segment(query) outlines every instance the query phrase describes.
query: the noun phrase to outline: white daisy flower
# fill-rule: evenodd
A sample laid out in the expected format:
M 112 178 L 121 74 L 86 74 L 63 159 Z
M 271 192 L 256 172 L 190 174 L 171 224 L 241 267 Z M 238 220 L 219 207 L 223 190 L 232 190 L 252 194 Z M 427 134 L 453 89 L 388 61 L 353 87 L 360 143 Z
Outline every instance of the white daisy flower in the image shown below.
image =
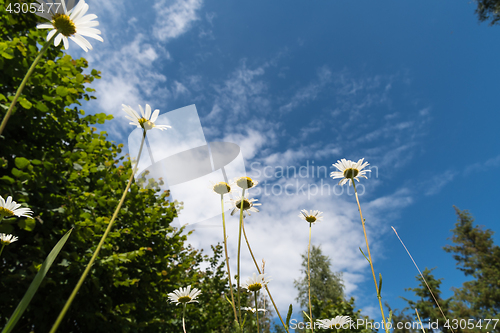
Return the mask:
M 367 162 L 363 162 L 365 158 L 361 158 L 357 163 L 350 160 L 342 159 L 335 164 L 332 164 L 340 171 L 333 171 L 330 175 L 333 179 L 340 178 L 344 178 L 340 180 L 339 185 L 343 185 L 349 181 L 350 186 L 353 178 L 359 182 L 358 177 L 363 177 L 367 179 L 365 172 L 371 172 L 371 170 L 361 170 L 370 164 Z
M 10 234 L 6 234 L 0 233 L 0 243 L 3 245 L 8 245 L 18 240 L 18 237 L 14 236 Z
M 299 214 L 298 216 L 302 219 L 309 223 L 314 223 L 319 222 L 323 219 L 322 212 L 317 210 L 311 210 L 308 212 L 307 210 L 303 209 Z
M 257 275 L 256 273 L 253 273 L 253 276 L 247 279 L 247 281 L 241 286 L 244 288 L 248 290 L 249 291 L 257 291 L 266 286 L 271 280 L 269 279 L 265 279 L 265 274 L 261 274 Z
M 180 288 L 171 293 L 168 294 L 169 300 L 176 303 L 176 305 L 181 303 L 184 304 L 188 303 L 197 302 L 199 302 L 195 300 L 201 293 L 200 289 L 195 288 L 191 291 L 191 285 L 190 285 L 186 288 Z
M 255 313 L 257 311 L 264 312 L 264 313 L 268 310 L 264 309 L 260 309 L 256 310 L 255 308 L 247 307 L 242 307 L 241 310 L 250 312 Z
M 156 109 L 151 115 L 151 108 L 149 104 L 146 104 L 146 113 L 143 109 L 139 104 L 140 111 L 142 116 L 141 118 L 138 113 L 133 109 L 129 106 L 122 104 L 123 109 L 128 115 L 126 118 L 132 121 L 128 124 L 135 125 L 139 128 L 143 127 L 146 131 L 153 128 L 157 128 L 161 130 L 171 128 L 171 126 L 165 125 L 157 125 L 154 123 L 157 119 L 159 114 L 159 109 Z
M 69 47 L 68 37 L 74 41 L 78 45 L 86 52 L 93 47 L 83 36 L 91 37 L 102 42 L 104 41 L 99 35 L 101 31 L 92 27 L 98 26 L 99 22 L 93 20 L 98 17 L 94 14 L 85 15 L 89 8 L 88 4 L 86 4 L 84 0 L 80 0 L 76 6 L 74 6 L 74 0 L 69 0 L 66 6 L 66 0 L 61 0 L 57 2 L 46 0 L 37 0 L 40 4 L 39 10 L 36 14 L 52 22 L 50 23 L 42 23 L 37 25 L 37 29 L 52 29 L 47 36 L 48 41 L 58 32 L 59 32 L 54 41 L 55 46 L 58 46 L 62 40 L 66 51 Z
M 318 320 L 319 323 L 320 321 L 320 327 L 324 329 L 333 328 L 342 328 L 344 325 L 349 324 L 352 322 L 351 318 L 348 316 L 336 316 L 335 318 Z
M 211 187 L 210 187 L 215 193 L 223 195 L 229 193 L 231 193 L 231 185 L 225 182 L 216 182 L 218 183 L 211 182 Z
M 257 199 L 253 198 L 247 198 L 240 195 L 235 198 L 237 199 L 230 199 L 230 204 L 232 204 L 233 208 L 231 215 L 234 215 L 235 212 L 240 210 L 242 206 L 243 208 L 243 217 L 246 217 L 247 212 L 249 216 L 251 216 L 250 212 L 259 212 L 259 211 L 255 206 L 263 205 L 260 203 L 256 203 Z
M 26 217 L 31 218 L 30 214 L 34 213 L 28 208 L 19 208 L 22 204 L 18 204 L 14 201 L 13 201 L 11 196 L 8 197 L 6 201 L 4 200 L 2 196 L 0 196 L 0 220 L 4 217 L 9 217 L 14 215 L 20 217 Z
M 237 184 L 236 185 L 243 189 L 249 189 L 255 187 L 258 183 L 258 181 L 254 180 L 249 177 L 241 177 L 237 178 L 233 181 Z

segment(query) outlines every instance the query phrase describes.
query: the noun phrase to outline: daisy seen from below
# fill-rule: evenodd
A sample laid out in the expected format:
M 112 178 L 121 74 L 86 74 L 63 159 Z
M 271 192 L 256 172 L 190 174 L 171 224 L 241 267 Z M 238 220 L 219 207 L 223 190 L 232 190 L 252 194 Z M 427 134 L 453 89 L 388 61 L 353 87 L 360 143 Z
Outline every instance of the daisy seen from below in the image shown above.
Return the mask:
M 298 216 L 302 219 L 309 223 L 314 223 L 319 222 L 323 219 L 322 212 L 317 210 L 311 210 L 308 212 L 307 210 L 303 209 Z
M 258 308 L 257 304 L 258 296 L 258 291 L 264 287 L 268 284 L 270 280 L 265 278 L 265 274 L 261 274 L 257 275 L 255 272 L 252 277 L 247 279 L 247 282 L 243 284 L 243 288 L 244 288 L 251 292 L 254 292 L 255 308 L 256 309 Z M 257 332 L 260 332 L 259 328 L 259 324 L 258 311 L 253 311 L 254 314 L 255 312 L 256 318 L 257 328 Z M 247 310 L 247 312 L 249 308 L 242 308 L 242 310 Z
M 319 323 L 320 321 L 321 328 L 325 329 L 332 328 L 343 328 L 345 324 L 350 324 L 352 321 L 350 317 L 348 316 L 336 316 L 335 318 L 318 320 Z
M 155 128 L 162 130 L 166 129 L 171 128 L 171 126 L 165 125 L 156 125 L 155 122 L 157 119 L 160 111 L 157 108 L 151 115 L 151 108 L 149 104 L 146 104 L 145 113 L 143 109 L 139 104 L 141 116 L 133 109 L 129 106 L 122 104 L 123 109 L 127 114 L 129 116 L 124 116 L 128 119 L 132 121 L 129 124 L 137 126 L 138 128 L 142 128 L 146 131 Z
M 236 178 L 235 181 L 236 185 L 243 189 L 249 189 L 255 187 L 258 183 L 258 181 L 251 179 L 253 178 L 247 177 L 238 177 L 240 178 Z
M 251 212 L 259 212 L 259 211 L 255 206 L 263 205 L 260 203 L 255 203 L 259 200 L 258 199 L 252 198 L 247 198 L 242 195 L 237 197 L 235 198 L 237 199 L 230 199 L 233 207 L 231 214 L 232 216 L 237 211 L 243 210 L 243 217 L 247 217 L 246 216 L 247 213 L 250 217 L 251 215 L 250 211 Z
M 18 240 L 18 237 L 8 234 L 6 234 L 0 233 L 0 242 L 2 245 L 1 249 L 0 250 L 0 255 L 1 255 L 5 246 L 10 244 Z
M 182 288 L 182 287 L 168 294 L 169 300 L 172 302 L 176 303 L 176 305 L 181 304 L 185 304 L 194 302 L 198 302 L 196 299 L 201 293 L 200 289 L 194 288 L 191 291 L 191 285 L 187 286 L 189 287 Z
M 201 291 L 195 288 L 191 291 L 191 284 L 187 287 L 183 288 L 182 287 L 178 289 L 173 292 L 168 294 L 169 300 L 176 303 L 176 305 L 181 304 L 183 305 L 183 314 L 182 319 L 183 329 L 184 333 L 186 333 L 185 324 L 185 318 L 186 304 L 194 302 L 199 302 L 195 299 L 201 294 Z
M 357 161 L 359 162 L 354 162 L 350 160 L 343 159 L 332 165 L 340 171 L 335 171 L 330 174 L 332 179 L 341 178 L 339 185 L 344 185 L 347 181 L 351 186 L 353 179 L 359 181 L 359 177 L 363 177 L 367 179 L 366 172 L 371 172 L 371 170 L 362 170 L 369 165 L 368 161 L 363 163 L 364 158 Z
M 254 291 L 252 292 L 258 291 L 262 288 L 266 286 L 271 280 L 270 279 L 266 279 L 265 274 L 259 274 L 253 273 L 253 276 L 248 278 L 246 282 L 241 286 L 249 291 Z
M 8 245 L 18 240 L 18 237 L 14 236 L 10 234 L 6 234 L 0 233 L 0 243 L 3 245 Z
M 211 182 L 211 190 L 216 193 L 222 195 L 226 194 L 231 193 L 231 185 L 230 185 L 226 182 L 216 182 L 218 183 Z
M 92 45 L 82 36 L 90 37 L 103 42 L 103 39 L 100 37 L 101 31 L 92 27 L 99 26 L 99 21 L 93 21 L 98 17 L 94 14 L 85 15 L 89 9 L 89 5 L 83 0 L 80 0 L 76 6 L 74 6 L 74 0 L 68 1 L 68 6 L 66 6 L 66 1 L 55 2 L 44 0 L 36 0 L 41 4 L 36 14 L 52 22 L 49 23 L 42 23 L 37 25 L 37 29 L 52 29 L 46 37 L 49 42 L 55 35 L 54 45 L 58 46 L 62 40 L 66 51 L 69 47 L 68 37 L 78 45 L 86 52 L 90 49 L 92 49 Z
M 11 196 L 8 196 L 6 201 L 1 195 L 0 197 L 0 221 L 5 217 L 15 216 L 20 217 L 26 217 L 31 218 L 30 214 L 34 213 L 28 208 L 19 208 L 22 204 L 18 204 L 14 201 L 13 201 Z
M 310 268 L 310 250 L 311 242 L 312 224 L 319 222 L 323 219 L 322 212 L 316 210 L 312 210 L 308 211 L 304 209 L 297 215 L 302 219 L 309 223 L 309 236 L 307 264 L 308 264 L 307 268 L 308 282 L 309 313 L 309 317 L 311 321 L 311 325 L 313 328 L 312 315 L 311 291 Z

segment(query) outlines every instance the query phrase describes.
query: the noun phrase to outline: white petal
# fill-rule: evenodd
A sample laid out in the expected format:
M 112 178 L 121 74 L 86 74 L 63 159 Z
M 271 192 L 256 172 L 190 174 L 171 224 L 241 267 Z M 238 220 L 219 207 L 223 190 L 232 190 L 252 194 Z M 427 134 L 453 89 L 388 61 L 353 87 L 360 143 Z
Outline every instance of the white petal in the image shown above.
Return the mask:
M 69 42 L 67 38 L 68 37 L 63 36 L 63 41 L 65 50 L 68 50 L 69 48 Z
M 78 17 L 81 12 L 84 8 L 86 4 L 84 0 L 80 0 L 76 6 L 75 6 L 71 12 L 70 17 L 74 22 Z
M 97 21 L 87 21 L 89 22 L 79 23 L 78 22 L 78 26 L 77 24 L 78 29 L 88 28 L 90 27 L 94 27 L 99 25 L 99 22 Z
M 98 16 L 94 14 L 89 14 L 78 18 L 72 21 L 76 24 L 74 25 L 80 26 L 81 24 L 85 24 L 91 22 L 96 22 L 98 25 L 98 21 L 92 21 L 97 18 L 98 18 Z
M 63 35 L 62 34 L 58 34 L 55 38 L 54 43 L 55 46 L 57 47 L 60 43 L 62 39 Z
M 39 24 L 35 27 L 38 29 L 52 29 L 55 27 L 51 24 L 47 23 L 41 23 L 43 24 Z
M 148 105 L 147 103 L 145 109 L 146 109 L 145 113 L 146 111 L 145 115 L 145 119 L 149 120 L 151 115 L 151 108 L 149 104 Z
M 85 30 L 81 31 L 78 31 L 78 35 L 90 37 L 98 40 L 102 42 L 103 42 L 103 40 L 99 35 L 89 32 L 88 32 Z M 94 29 L 92 30 L 96 30 L 98 31 L 100 30 Z
M 153 113 L 151 118 L 150 121 L 154 123 L 157 119 L 159 114 L 159 109 L 156 109 Z
M 52 30 L 48 33 L 47 37 L 47 41 L 49 41 L 53 36 L 53 35 L 57 33 L 57 30 L 55 29 L 53 30 Z
M 85 52 L 88 52 L 88 49 L 92 49 L 92 47 L 90 43 L 84 38 L 78 34 L 74 34 L 76 35 L 70 37 L 73 41 L 79 45 Z
M 140 110 L 141 114 L 142 117 L 145 118 L 145 116 L 143 108 L 139 105 Z

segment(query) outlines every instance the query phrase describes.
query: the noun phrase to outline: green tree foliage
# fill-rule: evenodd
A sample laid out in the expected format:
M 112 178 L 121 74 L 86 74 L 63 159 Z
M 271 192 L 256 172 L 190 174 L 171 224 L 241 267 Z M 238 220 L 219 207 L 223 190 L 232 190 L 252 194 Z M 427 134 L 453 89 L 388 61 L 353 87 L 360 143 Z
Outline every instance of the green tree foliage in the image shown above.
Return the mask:
M 461 211 L 455 207 L 456 213 L 458 217 L 458 221 L 455 225 L 452 240 L 455 245 L 449 245 L 444 247 L 446 252 L 452 253 L 459 269 L 467 276 L 473 277 L 473 280 L 465 282 L 462 287 L 454 290 L 456 303 L 455 301 L 453 309 L 457 316 L 476 318 L 492 318 L 500 313 L 500 247 L 494 244 L 493 237 L 494 232 L 489 229 L 483 230 L 483 227 L 477 225 L 473 227 L 474 219 L 468 211 Z
M 453 288 L 454 295 L 447 299 L 442 299 L 440 289 L 441 279 L 436 280 L 427 268 L 423 273 L 427 281 L 437 298 L 454 332 L 487 332 L 492 331 L 493 323 L 486 327 L 485 319 L 499 319 L 500 305 L 500 247 L 494 244 L 493 238 L 493 231 L 478 225 L 474 225 L 474 219 L 468 211 L 454 207 L 458 218 L 451 239 L 454 244 L 443 247 L 446 252 L 452 253 L 459 269 L 467 276 L 471 276 L 473 279 L 463 283 L 461 288 Z M 417 307 L 423 317 L 433 321 L 439 319 L 440 329 L 445 332 L 452 332 L 450 328 L 446 326 L 444 320 L 422 280 L 418 276 L 417 279 L 421 285 L 417 288 L 410 288 L 420 299 L 415 302 L 407 300 L 411 307 Z M 475 325 L 466 327 L 452 327 L 455 319 L 459 321 L 471 319 Z
M 358 320 L 369 323 L 374 323 L 371 319 L 361 314 L 361 310 L 355 310 L 355 301 L 352 297 L 348 300 L 345 299 L 343 282 L 341 272 L 331 272 L 331 261 L 329 257 L 323 254 L 320 246 L 311 246 L 310 260 L 311 278 L 311 293 L 312 313 L 314 319 L 331 319 L 337 316 L 349 316 L 353 322 L 357 322 Z M 297 300 L 308 314 L 308 289 L 307 266 L 307 252 L 302 255 L 303 260 L 302 265 L 303 269 L 301 271 L 303 275 L 301 279 L 293 281 L 298 292 Z M 376 329 L 370 329 L 370 324 L 343 329 L 321 329 L 321 332 L 348 332 L 371 333 L 377 331 Z M 297 327 L 296 332 L 310 332 L 310 330 Z M 302 322 L 307 323 L 309 320 L 303 315 Z M 293 323 L 291 321 L 291 328 Z
M 477 6 L 476 13 L 478 17 L 481 22 L 490 21 L 490 25 L 498 24 L 500 21 L 500 0 L 477 0 Z
M 86 115 L 78 106 L 82 99 L 91 100 L 93 89 L 87 86 L 101 74 L 95 70 L 85 71 L 88 65 L 84 58 L 75 59 L 52 46 L 43 57 L 28 82 L 0 141 L 0 194 L 5 198 L 10 195 L 19 203 L 26 203 L 34 212 L 34 219 L 5 219 L 0 225 L 0 231 L 17 235 L 20 240 L 5 249 L 0 260 L 0 325 L 4 326 L 49 252 L 67 230 L 75 229 L 14 331 L 19 332 L 48 332 L 88 262 L 109 221 L 132 171 L 130 160 L 121 153 L 123 145 L 108 141 L 106 132 L 97 133 L 92 125 L 110 120 L 112 116 L 104 114 Z M 185 244 L 188 235 L 170 225 L 176 214 L 177 203 L 168 201 L 169 193 L 160 191 L 161 180 L 147 182 L 143 179 L 132 184 L 116 223 L 88 277 L 60 327 L 59 332 L 172 332 L 181 330 L 182 308 L 167 301 L 167 294 L 175 289 L 189 285 L 202 289 L 199 303 L 188 304 L 186 325 L 190 332 L 225 332 L 232 318 L 231 308 L 220 294 L 227 292 L 220 246 L 215 247 L 208 270 L 202 271 L 198 265 L 208 258 Z M 40 45 L 44 45 L 47 32 L 35 30 L 38 17 L 33 14 L 11 15 L 5 11 L 5 1 L 0 2 L 0 118 L 4 115 L 17 88 L 37 54 Z
M 316 295 L 318 301 L 322 302 L 329 300 L 344 299 L 344 288 L 342 280 L 342 274 L 339 272 L 332 272 L 330 268 L 331 264 L 331 261 L 328 256 L 323 255 L 320 246 L 316 246 L 312 245 L 310 254 L 311 282 L 311 295 Z M 300 303 L 301 307 L 308 308 L 308 301 L 309 285 L 307 273 L 307 252 L 301 256 L 303 260 L 302 265 L 303 269 L 301 271 L 303 275 L 302 279 L 296 280 L 293 282 L 298 291 L 297 301 Z
M 440 330 L 444 332 L 452 332 L 446 327 L 444 327 L 445 321 L 442 315 L 425 283 L 419 275 L 415 276 L 419 283 L 419 287 L 405 289 L 408 291 L 413 291 L 417 297 L 419 297 L 418 301 L 412 301 L 405 298 L 413 312 L 416 307 L 418 311 L 424 327 L 429 327 L 429 322 L 434 322 L 438 321 Z M 450 315 L 449 307 L 451 299 L 443 299 L 441 296 L 441 292 L 440 287 L 442 279 L 436 279 L 433 274 L 430 273 L 433 271 L 426 268 L 422 273 L 433 294 L 440 306 L 445 316 L 449 319 Z M 409 316 L 402 314 L 403 318 L 407 320 Z M 410 322 L 416 322 L 415 317 Z

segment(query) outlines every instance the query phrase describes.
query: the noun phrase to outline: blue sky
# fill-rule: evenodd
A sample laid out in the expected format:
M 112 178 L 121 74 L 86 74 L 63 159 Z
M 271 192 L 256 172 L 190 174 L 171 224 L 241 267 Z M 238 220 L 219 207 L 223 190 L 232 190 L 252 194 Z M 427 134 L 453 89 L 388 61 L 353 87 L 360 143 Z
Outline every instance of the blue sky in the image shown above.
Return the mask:
M 498 79 L 500 72 L 498 65 L 500 28 L 477 23 L 474 2 L 450 0 L 413 2 L 313 0 L 233 1 L 176 0 L 170 1 L 89 1 L 90 12 L 97 14 L 104 43 L 91 40 L 94 49 L 87 54 L 72 43 L 67 53 L 88 58 L 90 67 L 102 71 L 102 79 L 95 82 L 97 100 L 83 105 L 87 113 L 106 112 L 116 116 L 103 127 L 114 141 L 126 143 L 131 130 L 123 116 L 121 104 L 133 106 L 149 104 L 163 113 L 192 104 L 196 105 L 206 140 L 231 142 L 240 145 L 248 174 L 261 182 L 261 190 L 252 192 L 262 204 L 260 211 L 247 219 L 247 229 L 257 257 L 266 259 L 266 270 L 273 279 L 270 287 L 283 313 L 296 300 L 292 281 L 300 276 L 300 256 L 307 248 L 308 225 L 297 217 L 300 209 L 316 209 L 324 212 L 324 221 L 313 227 L 312 239 L 332 260 L 333 270 L 344 272 L 347 295 L 356 297 L 356 306 L 375 319 L 380 320 L 370 269 L 358 249 L 364 242 L 355 200 L 345 185 L 342 194 L 317 193 L 286 195 L 265 194 L 263 184 L 273 187 L 336 184 L 330 177 L 286 177 L 264 176 L 263 170 L 311 165 L 330 167 L 341 158 L 357 160 L 364 157 L 379 173 L 362 182 L 365 190 L 360 199 L 367 225 L 376 272 L 384 275 L 383 300 L 400 309 L 407 305 L 398 296 L 413 297 L 404 288 L 415 287 L 416 270 L 390 228 L 395 226 L 421 268 L 436 267 L 435 277 L 444 278 L 442 289 L 446 298 L 465 280 L 451 256 L 443 251 L 456 221 L 453 205 L 471 211 L 478 223 L 500 232 L 495 206 L 500 183 L 495 175 L 499 170 L 498 127 L 499 120 Z M 218 217 L 196 225 L 189 242 L 205 249 L 223 238 Z M 243 257 L 248 263 L 243 270 L 243 277 L 254 272 L 249 257 Z M 236 223 L 229 227 L 230 240 L 235 240 Z

